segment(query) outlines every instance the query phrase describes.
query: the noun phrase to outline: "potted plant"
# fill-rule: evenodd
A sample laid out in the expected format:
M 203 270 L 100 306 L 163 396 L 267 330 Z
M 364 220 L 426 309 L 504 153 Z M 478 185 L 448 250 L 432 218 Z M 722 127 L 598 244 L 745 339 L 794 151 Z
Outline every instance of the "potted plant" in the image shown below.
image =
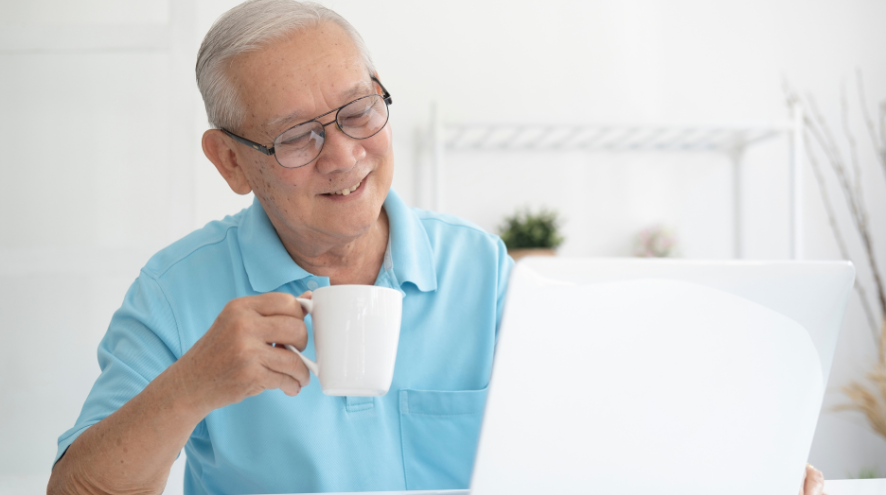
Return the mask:
M 561 245 L 564 239 L 559 233 L 560 225 L 560 220 L 557 212 L 543 208 L 537 213 L 532 213 L 527 207 L 517 211 L 511 216 L 505 218 L 504 222 L 499 229 L 500 235 L 508 250 L 509 254 L 515 261 L 527 255 L 553 256 L 557 247 Z

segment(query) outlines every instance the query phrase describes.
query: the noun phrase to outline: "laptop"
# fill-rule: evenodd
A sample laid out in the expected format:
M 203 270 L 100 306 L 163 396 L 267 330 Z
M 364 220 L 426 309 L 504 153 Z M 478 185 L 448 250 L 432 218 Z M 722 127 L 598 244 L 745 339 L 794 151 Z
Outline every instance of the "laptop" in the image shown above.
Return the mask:
M 793 495 L 799 492 L 847 301 L 856 275 L 850 261 L 789 262 L 608 259 L 523 258 L 512 271 L 470 490 L 438 490 L 377 493 L 396 495 L 566 495 L 570 494 Z
M 794 495 L 801 485 L 848 297 L 855 277 L 851 262 L 795 262 L 526 258 L 516 265 L 511 277 L 470 491 L 471 495 L 509 494 L 514 495 L 601 493 L 613 495 L 642 493 Z

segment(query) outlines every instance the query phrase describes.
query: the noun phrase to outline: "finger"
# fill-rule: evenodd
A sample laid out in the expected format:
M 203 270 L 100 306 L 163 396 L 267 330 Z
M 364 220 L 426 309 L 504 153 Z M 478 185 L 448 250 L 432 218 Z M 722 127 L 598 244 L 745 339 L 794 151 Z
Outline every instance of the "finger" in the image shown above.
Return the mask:
M 307 329 L 303 320 L 288 316 L 278 316 L 258 317 L 250 324 L 254 327 L 254 335 L 265 343 L 290 344 L 302 351 L 306 346 L 308 339 Z
M 254 296 L 248 296 L 244 298 L 249 308 L 263 316 L 280 315 L 291 316 L 303 319 L 305 314 L 303 309 L 294 296 L 285 293 L 277 292 L 270 292 Z
M 266 347 L 262 352 L 262 361 L 265 367 L 273 372 L 288 375 L 297 381 L 302 388 L 310 384 L 310 373 L 299 356 L 291 351 L 283 347 Z
M 807 463 L 806 472 L 806 479 L 804 485 L 804 495 L 822 495 L 824 487 L 824 477 L 821 471 L 817 470 L 811 465 Z
M 284 392 L 288 396 L 293 397 L 299 394 L 302 388 L 300 383 L 289 375 L 280 374 L 282 382 L 278 388 Z
M 291 376 L 266 369 L 262 381 L 262 387 L 266 390 L 279 389 L 289 396 L 296 396 L 301 390 L 301 384 Z

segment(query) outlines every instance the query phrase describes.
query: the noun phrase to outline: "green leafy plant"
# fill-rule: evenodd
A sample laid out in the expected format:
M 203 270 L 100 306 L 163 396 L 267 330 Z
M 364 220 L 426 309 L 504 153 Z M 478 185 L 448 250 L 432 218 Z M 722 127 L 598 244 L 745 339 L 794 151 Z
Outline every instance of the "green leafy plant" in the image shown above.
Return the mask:
M 875 467 L 864 467 L 859 470 L 857 474 L 849 474 L 848 478 L 853 479 L 877 479 L 882 477 L 879 474 L 879 470 Z
M 520 249 L 539 248 L 554 249 L 563 243 L 564 239 L 559 233 L 560 221 L 558 212 L 544 208 L 537 213 L 532 213 L 528 208 L 524 208 L 505 218 L 504 222 L 499 229 L 501 237 L 508 249 Z

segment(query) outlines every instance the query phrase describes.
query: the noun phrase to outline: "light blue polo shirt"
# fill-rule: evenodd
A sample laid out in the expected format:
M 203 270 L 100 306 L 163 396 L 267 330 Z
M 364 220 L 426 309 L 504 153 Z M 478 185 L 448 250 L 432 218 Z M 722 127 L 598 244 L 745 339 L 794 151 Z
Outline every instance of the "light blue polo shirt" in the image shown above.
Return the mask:
M 509 272 L 513 264 L 500 239 L 458 218 L 407 207 L 392 189 L 384 203 L 390 226 L 389 244 L 376 284 L 404 292 L 402 325 L 393 381 L 389 392 L 383 397 L 332 397 L 323 395 L 315 376 L 296 398 L 277 390 L 268 391 L 212 412 L 198 424 L 186 445 L 185 494 L 328 492 L 467 488 L 471 474 Z M 144 267 L 126 295 L 97 351 L 101 372 L 74 427 L 60 437 L 57 460 L 80 433 L 120 407 L 187 351 L 208 329 L 227 302 L 235 298 L 274 291 L 297 295 L 329 284 L 329 278 L 311 275 L 292 261 L 258 200 L 251 207 L 196 231 L 156 254 Z M 314 357 L 311 317 L 305 318 L 310 339 L 305 354 Z

